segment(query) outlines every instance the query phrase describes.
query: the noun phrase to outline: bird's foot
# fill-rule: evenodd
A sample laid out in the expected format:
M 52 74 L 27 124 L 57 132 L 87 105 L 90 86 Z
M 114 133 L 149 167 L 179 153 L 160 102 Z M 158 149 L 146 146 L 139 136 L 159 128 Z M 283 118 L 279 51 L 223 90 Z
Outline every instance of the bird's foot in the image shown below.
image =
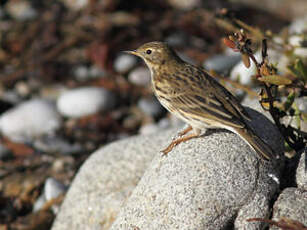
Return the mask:
M 186 134 L 192 130 L 193 129 L 191 125 L 188 126 L 188 127 L 178 133 L 177 135 L 180 137 Z
M 168 146 L 168 147 L 161 151 L 163 154 L 163 156 L 167 155 L 174 147 L 181 143 L 191 139 L 199 136 L 199 134 L 198 133 L 194 133 L 187 136 L 183 137 L 182 137 L 172 141 Z

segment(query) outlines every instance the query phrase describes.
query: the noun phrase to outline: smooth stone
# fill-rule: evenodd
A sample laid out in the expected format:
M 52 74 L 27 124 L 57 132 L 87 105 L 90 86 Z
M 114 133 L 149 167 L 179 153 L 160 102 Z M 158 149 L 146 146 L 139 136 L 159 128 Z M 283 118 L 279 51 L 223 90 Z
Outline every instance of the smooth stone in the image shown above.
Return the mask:
M 81 167 L 70 187 L 62 204 L 62 207 L 53 224 L 52 230 L 64 230 L 68 229 L 81 230 L 108 230 L 124 202 L 131 193 L 139 181 L 154 156 L 169 142 L 172 135 L 176 129 L 166 131 L 159 135 L 138 136 L 132 137 L 117 141 L 99 149 L 91 155 Z
M 88 67 L 84 65 L 78 65 L 80 66 L 76 66 L 73 71 L 75 76 L 78 81 L 86 81 L 95 78 L 103 77 L 106 75 L 105 71 L 104 71 L 96 66 L 92 65 L 93 66 Z
M 290 24 L 289 29 L 290 34 L 298 34 L 303 33 L 307 31 L 307 15 L 304 16 L 296 19 Z
M 287 188 L 284 190 L 282 192 L 279 196 L 277 200 L 274 204 L 273 211 L 273 216 L 272 220 L 278 221 L 279 219 L 283 217 L 297 221 L 298 221 L 307 226 L 307 220 L 306 216 L 307 212 L 307 195 L 306 190 L 292 187 L 291 188 Z M 273 230 L 277 230 L 280 229 L 274 226 L 269 229 Z
M 72 144 L 56 136 L 47 136 L 38 139 L 34 141 L 34 146 L 36 149 L 49 154 L 53 154 L 57 153 L 64 154 L 73 154 L 81 152 L 83 149 L 81 145 L 82 144 L 76 143 Z
M 201 1 L 199 0 L 191 0 L 187 1 L 183 0 L 168 0 L 168 3 L 175 8 L 181 9 L 184 10 L 193 10 L 191 9 L 197 8 L 201 6 Z
M 93 78 L 105 77 L 106 76 L 106 72 L 102 69 L 94 65 L 90 66 L 88 70 L 90 72 L 88 72 L 90 77 Z
M 293 35 L 289 37 L 289 41 L 288 41 L 290 45 L 299 47 L 302 46 L 302 41 L 303 43 L 304 39 L 302 35 Z
M 18 142 L 23 142 L 32 140 L 43 135 L 49 135 L 54 133 L 61 125 L 61 118 L 56 110 L 54 105 L 46 100 L 36 99 L 32 99 L 32 100 L 24 102 L 9 110 L 4 113 L 0 118 L 0 130 L 2 134 L 6 136 L 12 140 Z
M 146 114 L 149 116 L 156 117 L 158 117 L 162 115 L 165 111 L 165 110 L 160 103 L 155 97 L 150 97 L 152 98 L 141 98 L 138 102 L 137 104 L 140 109 Z
M 240 84 L 252 86 L 253 80 L 253 76 L 257 74 L 257 70 L 255 65 L 250 59 L 250 63 L 251 63 L 249 68 L 246 68 L 244 64 L 241 60 L 238 64 L 233 67 L 230 73 L 230 76 L 231 80 L 238 80 Z M 287 70 L 287 66 L 289 62 L 289 59 L 287 58 L 281 53 L 277 51 L 272 49 L 268 49 L 268 55 L 270 64 L 271 63 L 277 63 L 277 66 L 279 73 L 284 74 Z M 254 56 L 258 62 L 261 62 L 262 58 L 261 57 L 261 51 L 257 51 Z M 282 62 L 280 64 L 279 62 L 282 58 Z
M 278 181 L 274 177 L 279 178 L 280 162 L 276 162 L 275 169 L 272 164 L 260 161 L 256 153 L 238 136 L 229 132 L 212 130 L 210 134 L 190 140 L 177 146 L 165 157 L 157 154 L 129 198 L 121 209 L 110 230 L 116 230 L 133 228 L 138 229 L 222 229 L 234 222 L 234 229 L 262 229 L 264 224 L 247 222 L 246 219 L 254 217 L 265 218 L 270 215 L 270 202 L 279 187 Z M 261 136 L 269 142 L 271 146 L 280 156 L 283 152 L 283 141 L 275 126 L 262 116 L 254 111 L 249 110 L 250 114 L 254 119 L 254 126 Z
M 69 117 L 76 118 L 96 113 L 100 111 L 106 111 L 114 107 L 116 100 L 115 96 L 110 92 L 102 88 L 94 87 L 82 87 L 80 88 L 72 89 L 65 92 L 58 98 L 57 103 L 57 107 L 59 112 L 63 115 Z
M 20 95 L 18 95 L 18 93 L 14 90 L 8 90 L 2 93 L 4 94 L 1 95 L 1 99 L 12 104 L 17 104 L 22 102 L 22 99 Z
M 211 229 L 206 226 L 210 225 L 212 229 L 220 229 L 215 226 L 224 226 L 234 221 L 233 217 L 237 216 L 235 226 L 246 227 L 245 229 L 259 229 L 260 223 L 251 224 L 245 221 L 248 217 L 267 217 L 270 211 L 269 206 L 272 197 L 279 185 L 268 175 L 279 173 L 271 169 L 271 165 L 261 163 L 256 153 L 235 134 L 223 130 L 213 131 L 208 135 L 190 140 L 177 146 L 166 156 L 162 156 L 160 151 L 167 146 L 178 131 L 178 128 L 149 135 L 136 136 L 112 143 L 98 150 L 86 161 L 77 174 L 68 192 L 62 205 L 61 210 L 53 224 L 52 230 L 77 229 L 105 230 L 110 228 L 112 222 L 116 219 L 112 229 L 129 229 L 136 226 L 142 229 L 173 229 L 177 227 L 181 229 Z M 266 119 L 255 111 L 250 114 L 254 119 L 256 128 L 261 136 L 270 142 L 271 146 L 281 155 L 283 143 L 275 127 Z M 281 166 L 280 161 L 276 165 Z
M 66 192 L 67 188 L 66 186 L 57 180 L 51 177 L 50 177 L 46 180 L 44 188 L 44 194 L 47 202 L 58 197 Z
M 33 206 L 32 212 L 37 212 L 41 210 L 45 204 L 46 203 L 46 199 L 44 194 L 40 195 L 39 197 L 35 202 Z
M 37 14 L 36 10 L 32 7 L 30 1 L 22 0 L 18 0 L 20 1 L 9 1 L 6 5 L 6 9 L 10 16 L 17 20 L 22 21 L 34 19 L 37 15 Z
M 306 57 L 307 59 L 307 48 L 303 47 L 297 47 L 296 49 L 295 47 L 293 54 L 300 57 L 305 59 Z
M 153 123 L 149 123 L 144 125 L 139 129 L 139 133 L 142 135 L 147 135 L 155 133 L 159 131 L 160 129 L 157 124 Z
M 130 72 L 128 76 L 128 80 L 132 83 L 139 86 L 145 86 L 150 84 L 151 76 L 149 69 L 145 67 L 138 67 L 136 68 Z
M 78 11 L 84 9 L 87 5 L 88 7 L 89 1 L 90 0 L 61 0 L 65 5 L 67 7 L 72 10 Z
M 85 81 L 89 79 L 89 71 L 87 66 L 81 65 L 76 67 L 75 67 L 73 71 L 74 74 L 77 80 L 81 81 Z
M 298 188 L 304 189 L 307 190 L 307 155 L 307 147 L 305 147 L 301 154 L 298 166 L 296 172 L 296 181 Z
M 172 125 L 170 119 L 166 118 L 161 119 L 158 123 L 158 127 L 161 129 L 166 129 L 171 127 Z
M 187 35 L 185 33 L 181 32 L 178 32 L 174 33 L 168 36 L 165 40 L 166 43 L 173 47 L 184 46 L 184 45 L 187 41 Z
M 115 59 L 114 63 L 114 67 L 115 71 L 119 72 L 120 73 L 124 73 L 128 71 L 133 67 L 135 66 L 137 62 L 137 58 L 135 56 L 128 54 L 121 54 Z
M 251 64 L 249 68 L 246 68 L 246 67 L 242 61 L 241 60 L 238 64 L 233 67 L 230 73 L 230 79 L 238 82 L 244 85 L 252 85 L 253 81 L 252 76 L 256 74 L 257 72 L 257 70 L 255 64 L 251 62 Z
M 206 59 L 204 63 L 203 62 L 203 67 L 208 70 L 213 70 L 220 73 L 227 71 L 237 64 L 241 59 L 241 55 L 235 53 L 231 55 L 221 55 L 223 54 L 213 56 Z

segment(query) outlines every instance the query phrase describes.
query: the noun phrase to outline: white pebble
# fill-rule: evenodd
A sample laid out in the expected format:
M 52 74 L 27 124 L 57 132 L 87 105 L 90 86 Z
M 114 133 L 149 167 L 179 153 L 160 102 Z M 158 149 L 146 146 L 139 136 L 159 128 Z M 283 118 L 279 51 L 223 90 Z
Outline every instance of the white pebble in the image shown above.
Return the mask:
M 251 64 L 249 68 L 246 68 L 242 61 L 242 60 L 231 70 L 230 77 L 233 80 L 239 80 L 240 83 L 244 85 L 252 85 L 254 75 L 258 73 L 256 67 L 252 61 L 253 60 L 250 60 Z M 277 50 L 268 49 L 268 52 L 269 62 L 273 64 L 279 63 L 279 60 L 284 56 L 282 53 L 275 51 Z M 259 63 L 262 59 L 261 55 L 261 51 L 257 51 L 254 56 Z M 280 72 L 283 72 L 285 69 L 284 65 L 287 63 L 283 62 L 283 64 L 277 65 L 278 68 Z
M 156 98 L 143 98 L 138 101 L 138 107 L 146 114 L 153 117 L 159 117 L 164 111 L 163 107 L 162 106 Z
M 149 69 L 144 67 L 138 67 L 131 71 L 128 76 L 128 80 L 132 83 L 136 85 L 143 86 L 145 86 L 149 84 L 150 82 L 151 76 Z
M 58 197 L 66 191 L 66 186 L 57 180 L 51 177 L 46 180 L 44 188 L 44 194 L 47 201 L 54 199 Z
M 303 58 L 307 58 L 307 48 L 301 47 L 297 47 L 299 48 L 295 48 L 294 51 L 294 55 L 296 55 Z
M 37 13 L 35 9 L 31 6 L 30 1 L 20 0 L 18 1 L 9 1 L 6 5 L 6 9 L 10 15 L 11 16 L 15 19 L 20 20 L 20 21 L 32 19 L 36 17 L 37 15 Z
M 82 81 L 88 80 L 89 76 L 89 71 L 87 67 L 82 65 L 75 67 L 73 71 L 75 76 L 77 80 Z
M 241 60 L 241 55 L 236 54 L 238 53 L 234 53 L 230 55 L 216 55 L 209 58 L 203 63 L 204 68 L 205 68 L 208 70 L 214 70 L 218 72 L 222 72 L 226 71 L 230 69 Z
M 75 11 L 81 10 L 87 6 L 89 2 L 89 0 L 62 0 L 63 2 L 66 6 L 67 7 L 72 10 L 77 10 Z
M 40 211 L 42 209 L 46 202 L 46 199 L 44 194 L 42 194 L 42 196 L 41 194 L 37 200 L 36 200 L 33 206 L 33 207 L 32 211 L 35 212 Z
M 304 38 L 303 40 L 303 36 L 298 35 L 294 35 L 290 37 L 289 38 L 289 44 L 293 46 L 300 47 L 302 42 L 303 42 Z
M 252 62 L 249 68 L 246 68 L 243 62 L 241 61 L 233 68 L 230 74 L 230 75 L 231 80 L 238 80 L 241 84 L 246 85 L 251 85 L 252 83 L 252 76 L 256 74 L 257 72 L 256 66 Z
M 111 108 L 115 105 L 116 99 L 114 95 L 110 92 L 102 88 L 92 87 L 83 87 L 81 88 L 73 89 L 63 93 L 57 100 L 57 107 L 60 113 L 65 116 L 75 118 L 93 114 L 99 111 L 105 111 Z
M 12 140 L 18 142 L 22 142 L 31 140 L 44 134 L 52 134 L 55 130 L 59 128 L 61 124 L 61 118 L 52 103 L 44 100 L 34 99 L 23 103 L 9 110 L 3 114 L 0 118 L 0 130 L 4 135 L 8 137 Z
M 121 54 L 115 59 L 114 63 L 114 67 L 115 71 L 122 73 L 126 72 L 136 65 L 137 61 L 136 57 L 132 55 L 126 54 Z
M 289 27 L 289 30 L 290 34 L 303 33 L 305 31 L 307 31 L 307 15 L 304 16 L 293 21 Z
M 93 65 L 94 66 L 89 67 L 88 72 L 89 70 L 89 75 L 91 78 L 95 78 L 102 77 L 106 76 L 106 72 L 102 69 L 98 67 Z
M 140 134 L 145 135 L 146 135 L 158 132 L 160 129 L 157 125 L 153 123 L 148 123 L 150 124 L 146 124 L 141 127 L 139 131 Z

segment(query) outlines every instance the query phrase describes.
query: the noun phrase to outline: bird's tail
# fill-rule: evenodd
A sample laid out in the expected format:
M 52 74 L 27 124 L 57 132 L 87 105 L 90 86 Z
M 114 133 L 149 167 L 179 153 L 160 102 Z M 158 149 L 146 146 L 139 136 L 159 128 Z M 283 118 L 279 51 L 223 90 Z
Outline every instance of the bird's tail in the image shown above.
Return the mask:
M 235 131 L 239 136 L 243 139 L 259 154 L 261 158 L 265 160 L 269 160 L 273 159 L 275 154 L 271 147 L 267 144 L 258 136 L 254 132 L 251 128 L 236 128 Z

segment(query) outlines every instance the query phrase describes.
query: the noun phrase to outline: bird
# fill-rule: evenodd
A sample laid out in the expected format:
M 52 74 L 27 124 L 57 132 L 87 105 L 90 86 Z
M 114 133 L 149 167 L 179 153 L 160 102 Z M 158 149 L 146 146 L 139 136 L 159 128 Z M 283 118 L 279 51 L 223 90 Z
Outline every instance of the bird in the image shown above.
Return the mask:
M 181 143 L 200 136 L 203 129 L 225 129 L 235 133 L 241 137 L 263 160 L 268 161 L 273 158 L 274 153 L 270 146 L 259 137 L 248 124 L 252 119 L 234 95 L 233 95 L 203 68 L 183 61 L 167 43 L 158 41 L 146 43 L 135 50 L 125 52 L 142 58 L 149 69 L 151 74 L 151 81 L 154 94 L 162 105 L 171 113 L 189 125 L 184 130 L 178 133 L 178 138 L 173 140 L 166 148 L 161 151 L 166 155 L 176 146 Z

